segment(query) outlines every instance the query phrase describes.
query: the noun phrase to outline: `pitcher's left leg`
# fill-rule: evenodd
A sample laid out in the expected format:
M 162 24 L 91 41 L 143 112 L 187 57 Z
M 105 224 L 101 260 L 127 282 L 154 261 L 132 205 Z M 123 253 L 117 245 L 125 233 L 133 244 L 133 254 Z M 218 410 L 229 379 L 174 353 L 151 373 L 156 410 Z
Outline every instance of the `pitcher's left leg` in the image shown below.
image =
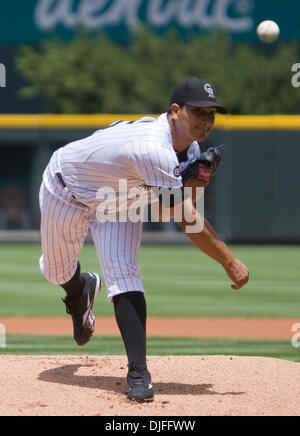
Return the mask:
M 146 365 L 146 303 L 144 295 L 144 290 L 137 262 L 137 256 L 141 241 L 142 233 L 142 223 L 127 223 L 92 223 L 91 230 L 106 284 L 109 298 L 114 305 L 116 320 L 122 336 L 128 360 L 128 370 L 127 379 L 130 389 L 127 398 L 139 401 L 153 401 L 154 393 L 151 381 L 151 377 Z

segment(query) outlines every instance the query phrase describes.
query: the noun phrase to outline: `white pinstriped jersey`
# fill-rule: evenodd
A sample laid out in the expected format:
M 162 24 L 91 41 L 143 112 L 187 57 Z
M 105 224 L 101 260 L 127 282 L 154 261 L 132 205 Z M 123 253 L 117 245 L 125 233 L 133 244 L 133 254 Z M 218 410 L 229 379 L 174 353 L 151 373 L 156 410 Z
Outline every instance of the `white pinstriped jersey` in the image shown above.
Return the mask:
M 193 143 L 186 152 L 176 155 L 173 145 L 171 132 L 166 113 L 157 118 L 143 118 L 135 123 L 119 122 L 109 128 L 97 131 L 89 137 L 69 144 L 54 153 L 45 171 L 40 191 L 41 234 L 43 253 L 40 259 L 40 267 L 42 272 L 49 281 L 56 284 L 66 283 L 73 277 L 77 267 L 79 254 L 88 231 L 91 232 L 106 284 L 109 299 L 123 292 L 137 291 L 145 292 L 139 272 L 137 257 L 142 237 L 142 221 L 125 220 L 125 222 L 101 221 L 96 213 L 101 202 L 101 193 L 105 193 L 106 188 L 113 188 L 116 194 L 119 190 L 119 179 L 126 179 L 129 190 L 144 185 L 158 187 L 177 188 L 183 184 L 179 172 L 179 167 L 184 168 L 187 163 L 196 160 L 201 153 L 197 142 Z M 56 174 L 61 173 L 63 179 Z
M 178 171 L 179 162 L 173 146 L 171 131 L 167 118 L 167 114 L 162 114 L 158 119 L 145 117 L 135 122 L 117 122 L 108 128 L 96 131 L 93 135 L 78 141 L 69 144 L 55 152 L 50 163 L 51 173 L 60 172 L 69 189 L 78 198 L 99 199 L 100 188 L 111 187 L 118 193 L 119 179 L 127 179 L 128 189 L 146 185 L 156 187 L 177 188 L 182 186 L 182 180 Z M 199 144 L 196 142 L 190 145 L 187 158 L 189 163 L 198 158 L 200 154 Z M 187 162 L 181 162 L 180 167 L 185 166 Z

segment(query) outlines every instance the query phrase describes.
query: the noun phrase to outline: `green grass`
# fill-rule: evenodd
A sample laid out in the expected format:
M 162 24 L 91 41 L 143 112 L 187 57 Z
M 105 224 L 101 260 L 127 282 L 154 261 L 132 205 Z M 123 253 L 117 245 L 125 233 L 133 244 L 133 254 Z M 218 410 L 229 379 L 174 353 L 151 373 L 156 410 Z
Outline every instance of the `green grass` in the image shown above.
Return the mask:
M 230 287 L 231 283 L 221 266 L 192 246 L 145 246 L 140 249 L 139 259 L 144 285 L 147 292 L 148 314 L 152 316 L 166 316 L 269 317 L 300 317 L 300 296 L 299 287 L 300 279 L 299 270 L 300 246 L 232 246 L 232 250 L 249 267 L 251 274 L 249 284 L 241 291 L 233 291 Z M 64 309 L 60 299 L 64 295 L 60 287 L 49 284 L 39 272 L 38 262 L 41 251 L 39 245 L 1 245 L 0 250 L 0 316 L 55 316 L 64 315 Z M 82 250 L 80 258 L 83 270 L 92 271 L 100 271 L 94 247 L 87 244 Z M 97 316 L 113 316 L 113 306 L 107 301 L 105 286 L 96 304 L 95 311 Z
M 293 348 L 290 341 L 257 340 L 209 339 L 177 338 L 152 337 L 148 339 L 148 355 L 229 355 L 252 356 L 260 356 L 284 359 L 300 362 L 300 349 Z M 7 348 L 0 348 L 0 355 L 49 355 L 53 354 L 70 355 L 124 355 L 125 358 L 124 346 L 120 337 L 100 336 L 94 337 L 90 343 L 83 348 L 76 347 L 72 337 L 66 336 L 29 336 L 7 335 Z

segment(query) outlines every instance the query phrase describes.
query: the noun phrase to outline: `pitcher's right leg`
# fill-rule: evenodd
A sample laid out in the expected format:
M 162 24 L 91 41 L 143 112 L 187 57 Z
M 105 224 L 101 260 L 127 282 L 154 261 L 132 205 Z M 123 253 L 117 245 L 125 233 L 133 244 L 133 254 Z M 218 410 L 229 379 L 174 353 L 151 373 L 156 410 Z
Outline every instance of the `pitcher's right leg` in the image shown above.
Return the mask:
M 42 255 L 40 259 L 41 271 L 50 282 L 61 286 L 66 291 L 67 297 L 63 299 L 68 313 L 72 316 L 75 342 L 81 346 L 86 344 L 94 333 L 95 317 L 93 311 L 94 302 L 100 290 L 101 282 L 100 277 L 94 273 L 80 274 L 80 265 L 78 259 L 79 253 L 83 245 L 89 226 L 89 209 L 76 201 L 70 196 L 67 189 L 55 178 L 48 180 L 49 188 L 43 182 L 40 192 L 41 226 Z

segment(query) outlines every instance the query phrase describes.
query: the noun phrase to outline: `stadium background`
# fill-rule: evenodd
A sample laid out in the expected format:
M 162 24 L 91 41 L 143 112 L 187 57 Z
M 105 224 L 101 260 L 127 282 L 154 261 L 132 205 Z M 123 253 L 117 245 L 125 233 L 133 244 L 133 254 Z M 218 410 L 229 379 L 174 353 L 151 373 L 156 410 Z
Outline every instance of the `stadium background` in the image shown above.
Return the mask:
M 299 184 L 299 130 L 300 90 L 292 87 L 292 65 L 298 61 L 300 31 L 295 18 L 300 7 L 296 1 L 290 3 L 295 13 L 291 15 L 286 8 L 269 1 L 238 0 L 192 1 L 187 2 L 134 0 L 129 2 L 118 0 L 96 3 L 83 0 L 31 1 L 24 3 L 13 1 L 6 5 L 1 15 L 0 48 L 0 62 L 6 67 L 6 87 L 0 88 L 0 145 L 2 158 L 0 162 L 0 230 L 37 230 L 39 226 L 39 211 L 36 199 L 43 170 L 52 152 L 69 141 L 82 137 L 118 118 L 138 117 L 143 113 L 157 114 L 165 111 L 171 89 L 174 83 L 186 74 L 207 75 L 217 86 L 220 97 L 230 108 L 234 116 L 217 119 L 216 128 L 203 148 L 225 142 L 224 163 L 206 193 L 206 212 L 216 229 L 227 242 L 272 243 L 298 243 L 300 239 L 299 219 L 300 205 L 294 190 Z M 280 23 L 281 30 L 280 41 L 274 44 L 261 44 L 254 33 L 257 23 L 269 16 Z M 99 53 L 99 60 L 83 56 L 85 37 L 95 42 L 89 49 Z M 125 72 L 117 74 L 118 64 L 116 58 L 120 53 L 116 46 L 125 54 L 121 70 Z M 34 53 L 41 53 L 44 41 L 51 41 L 54 47 L 38 57 Z M 152 33 L 145 36 L 136 34 L 139 24 L 144 26 Z M 75 118 L 38 116 L 48 114 L 76 114 Z M 92 118 L 76 116 L 88 113 L 99 115 Z M 47 69 L 50 77 L 39 82 Z M 158 231 L 162 226 L 155 225 L 147 228 Z M 75 62 L 68 60 L 68 44 L 70 56 L 75 57 Z M 111 42 L 100 40 L 104 33 Z M 134 37 L 138 41 L 135 51 L 130 46 L 134 45 Z M 229 54 L 235 50 L 241 51 L 234 57 Z M 171 52 L 164 62 L 160 57 Z M 27 90 L 32 85 L 36 87 L 34 92 Z M 145 88 L 144 94 L 138 90 L 138 86 Z M 102 71 L 97 77 L 93 69 Z M 222 40 L 229 38 L 224 48 Z M 219 53 L 227 48 L 226 56 Z M 89 87 L 96 96 L 95 103 Z M 55 41 L 62 51 L 55 49 Z M 110 100 L 117 100 L 115 105 L 110 104 Z M 169 31 L 177 32 L 173 38 Z M 64 106 L 60 99 L 68 100 Z M 80 36 L 84 26 L 85 36 Z
M 224 354 L 268 356 L 300 361 L 299 349 L 291 346 L 292 326 L 299 318 L 300 203 L 299 198 L 300 174 L 299 170 L 300 152 L 300 89 L 292 86 L 292 65 L 299 61 L 300 29 L 297 22 L 300 6 L 296 0 L 290 2 L 290 7 L 268 0 L 212 0 L 208 2 L 164 0 L 110 0 L 93 9 L 88 0 L 28 0 L 22 3 L 12 0 L 2 9 L 0 32 L 0 61 L 6 69 L 6 86 L 0 89 L 0 324 L 7 325 L 12 316 L 14 323 L 27 317 L 49 317 L 53 319 L 63 316 L 59 290 L 46 282 L 39 272 L 38 259 L 40 254 L 39 233 L 38 191 L 43 171 L 52 152 L 69 141 L 85 136 L 117 119 L 135 119 L 144 114 L 157 114 L 167 109 L 161 102 L 167 99 L 176 77 L 170 73 L 177 64 L 167 66 L 170 70 L 169 90 L 165 85 L 168 80 L 164 72 L 164 93 L 158 102 L 149 100 L 147 109 L 141 111 L 142 103 L 138 99 L 129 106 L 131 93 L 136 96 L 135 80 L 126 80 L 115 110 L 105 111 L 106 94 L 87 111 L 84 104 L 73 110 L 64 110 L 59 101 L 57 112 L 53 109 L 55 101 L 44 92 L 46 82 L 39 84 L 30 63 L 45 41 L 66 49 L 77 41 L 95 41 L 104 34 L 108 38 L 96 47 L 100 53 L 113 45 L 131 56 L 131 61 L 143 78 L 148 65 L 141 66 L 143 57 L 133 56 L 129 46 L 134 42 L 137 21 L 145 26 L 149 40 L 157 49 L 168 40 L 172 46 L 169 31 L 176 31 L 175 43 L 180 40 L 181 58 L 189 57 L 188 44 L 206 41 L 213 77 L 224 86 L 219 89 L 225 102 L 235 94 L 233 115 L 217 118 L 216 127 L 204 147 L 225 143 L 224 162 L 208 189 L 205 198 L 206 215 L 221 236 L 250 268 L 251 280 L 242 293 L 232 293 L 221 268 L 189 245 L 187 238 L 172 225 L 146 224 L 140 259 L 147 294 L 150 317 L 203 318 L 234 319 L 261 319 L 286 321 L 284 335 L 257 336 L 257 329 L 250 330 L 244 339 L 238 335 L 226 339 L 222 336 L 189 338 L 154 336 L 149 339 L 149 354 Z M 0 354 L 100 354 L 124 354 L 120 338 L 103 334 L 96 337 L 84 352 L 73 346 L 71 335 L 32 335 L 8 329 L 6 348 L 0 348 Z M 256 25 L 265 18 L 275 19 L 282 28 L 279 42 L 266 46 L 258 41 L 255 32 Z M 50 61 L 52 75 L 48 80 L 49 85 L 57 86 L 56 96 L 65 91 L 65 85 L 71 77 L 77 79 L 73 69 L 68 73 L 68 62 L 62 72 L 62 81 L 55 76 L 55 69 Z M 220 41 L 229 37 L 231 50 L 239 47 L 241 57 L 237 57 L 234 76 L 230 66 L 233 60 L 220 58 Z M 94 248 L 87 243 L 81 254 L 82 266 L 87 269 L 98 268 Z M 100 65 L 102 73 L 98 88 L 114 89 L 117 77 Z M 112 317 L 112 306 L 105 300 L 105 290 L 96 305 L 96 316 Z M 156 58 L 158 63 L 150 65 L 152 72 L 165 69 L 164 58 Z M 31 85 L 39 85 L 29 99 L 20 90 Z M 200 71 L 195 63 L 194 74 L 209 73 L 205 66 Z M 36 68 L 48 59 L 36 58 Z M 248 82 L 247 70 L 253 71 L 252 81 Z M 85 103 L 89 102 L 89 93 L 80 98 Z M 81 81 L 83 68 L 81 64 L 77 73 Z M 272 63 L 277 54 L 279 59 L 275 69 Z M 262 62 L 255 74 L 255 63 Z M 154 82 L 161 78 L 151 75 Z M 193 73 L 193 66 L 186 69 Z M 71 104 L 77 99 L 71 96 Z

